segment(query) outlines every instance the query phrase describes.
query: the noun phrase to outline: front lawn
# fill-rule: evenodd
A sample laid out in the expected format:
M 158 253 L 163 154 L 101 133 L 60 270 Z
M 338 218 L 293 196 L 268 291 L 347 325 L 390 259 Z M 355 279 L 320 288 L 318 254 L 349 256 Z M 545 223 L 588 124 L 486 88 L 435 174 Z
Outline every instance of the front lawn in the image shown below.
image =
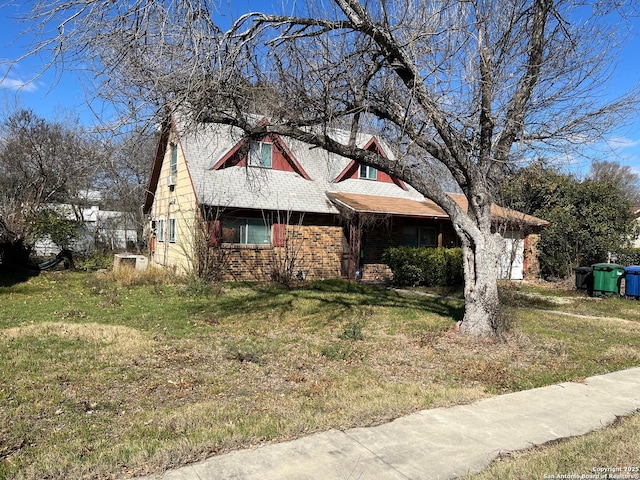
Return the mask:
M 486 480 L 503 479 L 536 480 L 547 478 L 568 479 L 574 478 L 585 479 L 636 479 L 640 477 L 640 416 L 636 414 L 628 417 L 621 418 L 609 427 L 581 436 L 540 445 L 524 451 L 506 452 L 481 473 L 464 476 L 458 480 Z
M 112 478 L 158 472 L 235 448 L 299 437 L 313 432 L 377 424 L 417 410 L 464 403 L 496 394 L 581 378 L 640 364 L 640 323 L 541 314 L 518 305 L 509 311 L 514 329 L 501 341 L 477 345 L 454 334 L 455 322 L 462 317 L 463 301 L 400 293 L 375 287 L 338 281 L 313 283 L 290 289 L 279 286 L 232 284 L 209 288 L 151 275 L 131 279 L 108 274 L 49 272 L 19 283 L 0 285 L 0 478 Z M 615 309 L 630 309 L 640 319 L 640 302 L 628 302 Z

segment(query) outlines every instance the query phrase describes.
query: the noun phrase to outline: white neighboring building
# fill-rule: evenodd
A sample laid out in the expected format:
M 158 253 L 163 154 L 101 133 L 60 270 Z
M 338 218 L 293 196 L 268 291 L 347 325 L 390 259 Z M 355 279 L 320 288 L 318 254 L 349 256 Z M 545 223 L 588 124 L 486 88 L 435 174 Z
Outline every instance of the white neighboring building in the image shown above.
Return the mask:
M 88 253 L 99 245 L 103 245 L 113 250 L 126 250 L 128 243 L 137 243 L 138 238 L 134 220 L 125 212 L 101 210 L 98 205 L 80 209 L 81 217 L 84 221 L 84 225 L 78 239 L 72 244 L 71 249 L 76 252 Z M 44 238 L 37 241 L 34 246 L 35 255 L 47 256 L 56 255 L 62 248 L 48 238 Z M 67 204 L 51 206 L 56 210 L 64 214 L 70 219 L 75 219 L 76 217 L 72 206 Z
M 93 206 L 87 209 L 83 209 L 83 218 L 89 232 L 93 234 L 94 241 L 100 243 L 109 247 L 113 250 L 118 249 L 126 249 L 129 243 L 137 243 L 138 239 L 134 221 L 128 213 L 124 212 L 104 210 L 100 210 L 98 206 Z
M 639 229 L 640 227 L 640 208 L 636 207 L 634 212 L 635 214 L 635 220 L 638 225 Z M 635 238 L 633 246 L 635 248 L 640 248 L 640 234 L 639 236 Z

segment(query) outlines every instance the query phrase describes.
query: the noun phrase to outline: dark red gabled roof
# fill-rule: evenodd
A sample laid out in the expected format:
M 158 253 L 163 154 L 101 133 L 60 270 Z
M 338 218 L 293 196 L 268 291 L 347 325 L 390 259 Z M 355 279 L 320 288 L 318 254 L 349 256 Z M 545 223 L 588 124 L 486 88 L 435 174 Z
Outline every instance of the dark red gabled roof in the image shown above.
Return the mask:
M 360 166 L 357 162 L 352 160 L 343 171 L 338 174 L 332 183 L 337 183 L 346 179 L 353 178 L 358 178 L 358 173 Z M 389 158 L 374 135 L 370 139 L 362 149 L 373 152 L 385 158 Z M 405 183 L 395 177 L 379 171 L 381 175 L 376 181 L 381 181 L 390 183 L 394 183 L 404 190 L 408 190 Z
M 281 155 L 285 163 L 280 163 L 279 167 L 274 169 L 289 170 L 295 172 L 307 180 L 311 179 L 296 159 L 294 155 L 280 136 L 273 133 L 265 135 L 261 140 L 273 144 Z M 214 164 L 211 170 L 217 170 L 233 166 L 246 164 L 249 138 L 243 138 Z M 262 126 L 270 125 L 268 120 L 264 119 L 257 125 Z

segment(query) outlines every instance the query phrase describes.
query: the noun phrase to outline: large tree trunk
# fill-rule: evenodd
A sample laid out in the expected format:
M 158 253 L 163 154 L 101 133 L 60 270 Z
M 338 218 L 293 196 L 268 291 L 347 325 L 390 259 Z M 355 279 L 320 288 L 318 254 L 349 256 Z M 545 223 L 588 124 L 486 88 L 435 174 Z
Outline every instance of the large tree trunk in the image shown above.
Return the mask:
M 465 281 L 465 313 L 460 329 L 462 333 L 478 338 L 485 338 L 493 336 L 501 331 L 500 310 L 497 283 L 501 258 L 504 250 L 504 240 L 499 234 L 487 232 L 483 235 L 477 236 L 473 240 L 463 241 L 463 257 Z

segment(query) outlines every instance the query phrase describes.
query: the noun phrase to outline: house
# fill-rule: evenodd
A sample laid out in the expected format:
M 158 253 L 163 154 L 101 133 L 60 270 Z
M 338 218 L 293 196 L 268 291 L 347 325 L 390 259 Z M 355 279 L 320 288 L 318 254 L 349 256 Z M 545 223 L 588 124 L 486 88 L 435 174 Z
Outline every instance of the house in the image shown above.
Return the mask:
M 203 269 L 203 263 L 210 262 L 223 280 L 266 280 L 286 275 L 309 279 L 361 276 L 365 279 L 386 279 L 391 273 L 380 257 L 387 247 L 403 245 L 441 247 L 458 246 L 458 240 L 451 223 L 444 211 L 407 184 L 387 174 L 296 140 L 269 134 L 258 141 L 248 141 L 239 129 L 223 125 L 211 124 L 188 128 L 172 119 L 162 129 L 143 208 L 151 220 L 150 262 L 183 273 Z M 495 226 L 503 231 L 510 247 L 505 253 L 503 276 L 522 279 L 526 272 L 536 272 L 535 243 L 540 228 L 546 221 L 494 205 Z M 372 135 L 360 134 L 355 143 L 392 159 L 393 154 L 383 140 Z M 452 194 L 453 198 L 465 208 L 465 196 Z M 331 134 L 338 138 L 349 134 L 335 129 Z

